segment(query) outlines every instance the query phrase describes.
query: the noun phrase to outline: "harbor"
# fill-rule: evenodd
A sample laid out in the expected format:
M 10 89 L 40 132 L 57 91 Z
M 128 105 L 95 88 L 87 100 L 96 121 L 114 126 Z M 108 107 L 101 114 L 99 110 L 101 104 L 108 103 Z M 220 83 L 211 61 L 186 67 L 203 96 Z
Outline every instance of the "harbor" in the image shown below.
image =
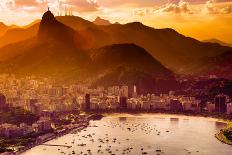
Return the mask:
M 231 154 L 232 152 L 231 146 L 222 143 L 215 138 L 214 134 L 226 127 L 226 123 L 217 121 L 217 119 L 213 119 L 200 117 L 182 116 L 175 115 L 155 114 L 111 114 L 113 115 L 108 115 L 101 120 L 91 121 L 88 127 L 82 130 L 70 133 L 47 142 L 42 145 L 37 146 L 23 153 L 23 155 L 48 155 L 52 153 L 57 155 L 100 154 L 158 154 L 172 154 L 174 150 L 178 154 L 210 154 L 214 155 L 221 154 Z M 68 146 L 73 146 L 71 147 L 63 147 L 63 145 Z M 204 130 L 202 130 L 202 126 L 204 126 Z

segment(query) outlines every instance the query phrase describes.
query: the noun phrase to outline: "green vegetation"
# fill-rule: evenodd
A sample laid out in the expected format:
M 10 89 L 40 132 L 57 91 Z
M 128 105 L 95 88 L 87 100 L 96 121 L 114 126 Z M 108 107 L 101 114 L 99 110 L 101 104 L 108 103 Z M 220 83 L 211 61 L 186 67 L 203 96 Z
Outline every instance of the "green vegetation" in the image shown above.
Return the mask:
M 34 143 L 36 141 L 37 137 L 41 136 L 47 133 L 51 133 L 54 131 L 52 130 L 48 131 L 38 133 L 34 132 L 28 135 L 24 136 L 17 137 L 11 138 L 5 138 L 1 137 L 0 140 L 0 153 L 1 153 L 8 151 L 10 152 L 13 151 L 6 148 L 10 147 L 15 147 L 26 146 L 31 143 Z
M 21 108 L 11 108 L 5 111 L 0 111 L 0 124 L 5 123 L 14 124 L 19 125 L 21 123 L 32 124 L 38 120 L 39 118 L 39 117 L 33 114 L 32 113 Z
M 231 122 L 229 123 L 228 124 L 226 129 L 219 130 L 221 131 L 215 135 L 217 139 L 224 143 L 231 145 L 232 145 L 232 123 Z
M 227 128 L 231 128 L 232 130 L 232 122 L 230 122 L 229 124 L 228 122 Z
M 9 152 L 13 151 L 12 150 L 4 148 L 3 149 L 0 145 L 0 153 Z
M 13 146 L 25 146 L 30 143 L 35 142 L 36 138 L 34 137 L 29 137 L 31 138 L 27 137 L 19 137 L 15 138 L 12 138 L 8 139 L 4 138 L 6 139 L 2 139 L 1 138 L 0 147 L 4 148 Z
M 218 93 L 222 93 L 230 96 L 231 98 L 232 96 L 232 82 L 231 80 L 219 79 L 220 80 L 216 80 L 213 82 L 208 86 L 209 88 L 209 89 L 208 93 L 207 93 L 210 98 L 214 98 Z
M 224 130 L 223 133 L 226 138 L 232 142 L 232 131 L 228 130 Z

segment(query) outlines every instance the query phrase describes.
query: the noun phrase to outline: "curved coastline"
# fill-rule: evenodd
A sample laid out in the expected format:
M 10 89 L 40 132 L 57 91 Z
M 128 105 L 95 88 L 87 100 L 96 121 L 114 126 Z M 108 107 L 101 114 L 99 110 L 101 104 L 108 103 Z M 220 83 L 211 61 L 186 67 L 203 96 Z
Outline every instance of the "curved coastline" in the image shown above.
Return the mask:
M 206 115 L 201 113 L 181 113 L 169 112 L 171 113 L 165 112 L 99 112 L 96 114 L 99 114 L 103 116 L 104 117 L 112 116 L 113 117 L 119 115 L 123 115 L 133 117 L 133 114 L 135 118 L 135 116 L 144 115 L 144 117 L 152 115 L 162 116 L 177 117 L 190 117 L 201 118 L 215 121 L 225 123 L 228 125 L 230 123 L 232 123 L 232 121 L 231 119 L 227 119 L 213 115 L 212 116 L 209 114 Z M 43 142 L 42 142 L 39 144 L 29 147 L 18 152 L 16 152 L 17 155 L 21 154 L 30 149 L 37 146 L 42 144 L 48 141 L 52 140 L 70 133 L 81 132 L 79 131 L 83 130 L 89 126 L 89 124 L 90 118 L 82 127 L 73 129 L 66 132 L 61 135 L 56 135 L 58 136 L 51 137 Z M 223 140 L 223 138 L 220 133 L 221 131 L 220 132 L 215 134 L 215 137 L 219 140 L 226 144 L 232 145 L 232 141 L 231 144 L 226 141 Z M 94 113 L 89 113 L 89 115 L 93 114 Z
M 142 113 L 134 112 L 128 113 L 130 112 L 124 113 L 106 113 L 102 112 L 100 113 L 107 116 L 112 115 L 123 114 L 127 115 L 125 116 L 132 115 L 131 117 L 133 117 L 133 115 L 146 115 L 153 114 L 169 116 L 186 117 L 191 117 L 202 118 L 215 121 L 220 122 L 227 124 L 227 126 L 226 128 L 221 130 L 217 133 L 215 134 L 215 138 L 216 138 L 220 141 L 225 144 L 232 145 L 232 141 L 228 139 L 224 136 L 223 131 L 228 129 L 230 125 L 231 128 L 232 126 L 232 121 L 231 117 L 230 119 L 220 116 L 219 114 L 217 115 L 210 113 L 184 113 L 166 112 L 150 112 Z
M 147 115 L 153 115 L 151 114 L 158 115 L 172 116 L 185 117 L 190 117 L 203 118 L 216 121 L 219 122 L 225 123 L 227 124 L 231 123 L 232 125 L 232 115 L 230 118 L 228 114 L 226 118 L 225 115 L 221 115 L 216 113 L 205 113 L 197 112 L 199 113 L 185 112 L 168 112 L 164 111 L 146 112 L 129 112 L 131 111 L 123 112 L 117 112 L 119 111 L 113 112 L 107 112 L 104 111 L 100 112 L 95 112 L 104 116 L 112 116 L 120 114 L 120 115 L 124 114 L 127 115 L 131 115 L 131 118 L 134 114 L 134 116 Z
M 90 120 L 98 120 L 102 118 L 104 116 L 96 114 L 95 114 L 91 114 L 87 116 L 85 122 L 83 122 L 77 127 L 75 127 L 71 129 L 66 130 L 66 131 L 59 134 L 53 134 L 49 136 L 45 139 L 42 141 L 41 142 L 32 144 L 25 147 L 21 150 L 18 151 L 14 153 L 15 155 L 19 155 L 31 149 L 32 149 L 32 148 L 45 143 L 49 141 L 63 136 L 67 134 L 79 132 L 87 128 L 89 125 Z M 13 154 L 9 154 L 12 155 L 13 155 Z
M 230 123 L 227 123 L 227 127 L 225 129 L 221 129 L 218 133 L 215 134 L 215 137 L 220 141 L 225 144 L 232 145 L 232 140 L 228 139 L 225 135 L 224 132 L 227 131 L 231 131 L 232 129 L 232 122 L 228 122 Z
M 225 144 L 231 145 L 232 147 L 232 141 L 228 140 L 224 135 L 222 131 L 221 131 L 217 133 L 216 132 L 215 136 L 218 140 Z

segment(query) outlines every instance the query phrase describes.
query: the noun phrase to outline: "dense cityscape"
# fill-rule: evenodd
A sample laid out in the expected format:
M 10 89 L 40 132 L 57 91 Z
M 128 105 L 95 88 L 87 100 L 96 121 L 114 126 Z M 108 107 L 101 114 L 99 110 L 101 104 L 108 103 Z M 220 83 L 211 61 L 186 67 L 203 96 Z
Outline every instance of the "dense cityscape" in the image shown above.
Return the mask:
M 3 152 L 10 150 L 20 151 L 34 146 L 34 145 L 42 143 L 55 137 L 69 132 L 75 129 L 81 130 L 80 129 L 87 126 L 91 112 L 103 113 L 120 112 L 134 113 L 141 112 L 179 113 L 180 114 L 194 115 L 207 114 L 204 116 L 222 116 L 229 120 L 232 113 L 232 104 L 231 99 L 229 96 L 222 93 L 216 95 L 213 100 L 205 101 L 205 106 L 203 106 L 202 100 L 198 97 L 183 95 L 176 95 L 176 91 L 171 91 L 167 94 L 138 94 L 136 86 L 112 86 L 105 88 L 102 85 L 96 88 L 92 88 L 87 85 L 80 85 L 76 84 L 66 85 L 61 85 L 55 84 L 55 81 L 48 78 L 39 78 L 31 76 L 24 78 L 17 78 L 13 75 L 4 74 L 0 76 L 0 86 L 1 92 L 0 99 L 1 117 L 0 122 L 1 150 Z M 84 111 L 88 114 L 78 115 Z
M 47 78 L 37 78 L 32 76 L 18 79 L 13 75 L 3 75 L 0 77 L 1 99 L 1 110 L 5 107 L 19 107 L 37 115 L 41 115 L 45 113 L 53 114 L 58 113 L 83 110 L 88 111 L 98 111 L 131 110 L 145 110 L 150 111 L 154 110 L 179 111 L 189 111 L 196 112 L 203 111 L 224 113 L 231 114 L 232 112 L 232 106 L 231 99 L 229 96 L 222 93 L 215 95 L 213 100 L 206 101 L 206 105 L 202 107 L 202 100 L 197 97 L 185 95 L 176 95 L 176 91 L 170 91 L 166 94 L 138 94 L 136 85 L 130 87 L 125 85 L 123 86 L 110 86 L 106 88 L 102 86 L 96 88 L 92 88 L 87 85 L 80 85 L 76 84 L 66 85 L 56 85 L 54 80 Z M 198 91 L 202 90 L 197 89 Z
M 184 154 L 203 155 L 225 155 L 232 154 L 232 44 L 231 36 L 232 1 L 220 0 L 152 0 L 116 0 L 112 1 L 100 0 L 0 0 L 0 145 L 0 155 L 96 155 L 100 154 L 113 155 L 145 155 L 149 154 L 162 155 L 180 155 Z

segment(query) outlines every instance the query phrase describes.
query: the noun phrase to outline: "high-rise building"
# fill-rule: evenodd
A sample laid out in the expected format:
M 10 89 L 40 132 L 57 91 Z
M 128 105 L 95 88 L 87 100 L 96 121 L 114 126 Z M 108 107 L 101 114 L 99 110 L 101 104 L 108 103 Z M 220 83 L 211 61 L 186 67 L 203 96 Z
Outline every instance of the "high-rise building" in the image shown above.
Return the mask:
M 38 99 L 30 99 L 29 102 L 29 109 L 32 113 L 36 114 L 40 114 L 41 110 L 41 108 L 37 105 L 38 103 Z
M 120 109 L 126 109 L 127 107 L 127 98 L 123 96 L 121 97 L 120 98 Z
M 170 109 L 171 111 L 175 111 L 180 112 L 178 111 L 183 111 L 183 107 L 180 101 L 176 99 L 172 99 L 171 101 L 170 99 Z
M 215 111 L 221 113 L 225 113 L 227 110 L 226 100 L 226 96 L 224 94 L 220 94 L 216 96 L 215 96 L 214 100 L 215 104 Z
M 85 99 L 85 104 L 84 109 L 86 110 L 90 110 L 90 94 L 86 94 Z
M 122 86 L 120 92 L 121 90 L 121 96 L 128 98 L 129 94 L 128 86 Z
M 137 97 L 137 88 L 134 84 L 133 88 L 132 97 L 135 98 Z
M 232 114 L 232 103 L 227 103 L 227 114 Z
M 210 102 L 207 102 L 206 105 L 208 112 L 214 112 L 215 110 L 215 104 Z
M 0 110 L 4 109 L 6 106 L 6 97 L 2 94 L 0 94 Z

